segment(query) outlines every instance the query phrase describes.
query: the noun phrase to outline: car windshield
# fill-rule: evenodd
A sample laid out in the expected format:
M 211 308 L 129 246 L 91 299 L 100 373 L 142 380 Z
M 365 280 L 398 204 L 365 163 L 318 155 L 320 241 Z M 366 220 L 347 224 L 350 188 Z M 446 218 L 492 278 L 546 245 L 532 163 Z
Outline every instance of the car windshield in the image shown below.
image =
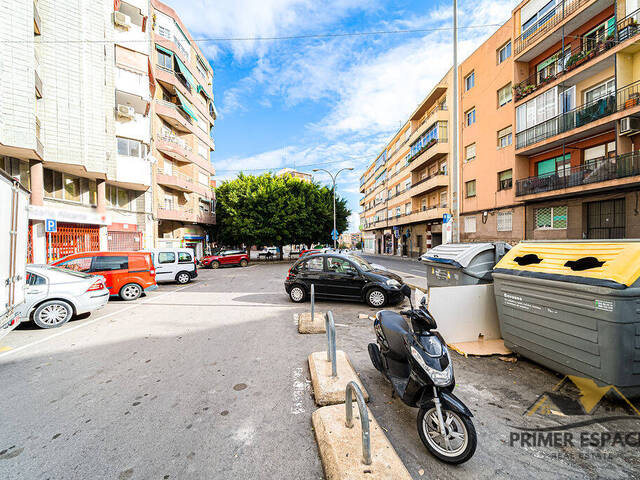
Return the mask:
M 373 267 L 365 260 L 360 257 L 355 255 L 352 255 L 348 257 L 357 264 L 362 270 L 367 272 L 373 270 Z

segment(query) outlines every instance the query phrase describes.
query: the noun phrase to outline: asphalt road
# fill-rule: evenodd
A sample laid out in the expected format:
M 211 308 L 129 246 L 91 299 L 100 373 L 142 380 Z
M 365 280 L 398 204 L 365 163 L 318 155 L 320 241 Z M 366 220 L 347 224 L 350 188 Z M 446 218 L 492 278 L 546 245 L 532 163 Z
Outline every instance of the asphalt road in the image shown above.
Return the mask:
M 414 276 L 426 277 L 426 267 L 417 260 L 411 259 L 405 259 L 392 256 L 364 255 L 361 256 L 366 259 L 368 262 L 378 264 L 395 271 Z
M 38 330 L 27 323 L 0 341 L 0 479 L 311 479 L 324 477 L 309 419 L 314 407 L 306 358 L 312 352 L 326 349 L 324 335 L 298 335 L 292 315 L 309 307 L 291 304 L 281 285 L 289 265 L 273 264 L 202 271 L 198 279 L 185 287 L 167 285 L 134 303 L 111 301 L 103 310 L 54 330 Z M 473 411 L 480 442 L 475 456 L 463 466 L 452 467 L 435 460 L 421 444 L 415 426 L 416 411 L 391 397 L 391 387 L 371 365 L 366 344 L 374 339 L 370 320 L 357 314 L 374 312 L 362 304 L 318 302 L 318 311 L 334 310 L 338 348 L 346 351 L 371 396 L 370 408 L 414 478 L 429 478 L 629 478 L 638 475 L 639 449 L 612 449 L 613 459 L 582 458 L 583 450 L 508 446 L 509 433 L 518 425 L 556 425 L 556 420 L 523 418 L 524 410 L 543 392 L 558 382 L 557 375 L 525 360 L 512 363 L 493 358 L 466 358 L 454 353 L 457 393 Z M 629 430 L 640 430 L 638 423 L 624 425 Z M 597 429 L 615 428 L 610 423 Z

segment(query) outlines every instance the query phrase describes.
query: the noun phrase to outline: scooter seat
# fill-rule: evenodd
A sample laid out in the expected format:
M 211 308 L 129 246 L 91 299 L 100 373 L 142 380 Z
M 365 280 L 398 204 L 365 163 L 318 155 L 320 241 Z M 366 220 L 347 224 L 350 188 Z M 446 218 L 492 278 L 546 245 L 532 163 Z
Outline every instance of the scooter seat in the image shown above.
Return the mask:
M 387 310 L 378 312 L 378 317 L 380 321 L 380 326 L 385 337 L 391 353 L 396 360 L 400 360 L 406 358 L 406 349 L 404 339 L 405 335 L 410 331 L 410 327 L 404 317 L 395 312 Z

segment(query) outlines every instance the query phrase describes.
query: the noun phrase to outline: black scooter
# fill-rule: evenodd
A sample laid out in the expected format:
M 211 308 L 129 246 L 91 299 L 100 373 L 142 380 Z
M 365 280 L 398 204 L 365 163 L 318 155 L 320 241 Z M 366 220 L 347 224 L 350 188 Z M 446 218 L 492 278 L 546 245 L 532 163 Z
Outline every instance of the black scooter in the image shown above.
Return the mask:
M 388 310 L 378 311 L 374 325 L 377 343 L 369 343 L 368 350 L 374 367 L 385 375 L 392 384 L 395 394 L 411 407 L 418 407 L 417 428 L 422 442 L 433 455 L 445 462 L 459 464 L 469 460 L 474 454 L 477 443 L 477 435 L 471 419 L 472 413 L 452 392 L 455 382 L 451 360 L 446 343 L 438 332 L 433 332 L 438 326 L 426 307 L 424 297 L 419 308 L 414 309 L 411 299 L 411 288 L 405 285 L 402 289 L 403 294 L 410 299 L 411 309 L 398 313 Z M 412 321 L 410 326 L 404 317 Z

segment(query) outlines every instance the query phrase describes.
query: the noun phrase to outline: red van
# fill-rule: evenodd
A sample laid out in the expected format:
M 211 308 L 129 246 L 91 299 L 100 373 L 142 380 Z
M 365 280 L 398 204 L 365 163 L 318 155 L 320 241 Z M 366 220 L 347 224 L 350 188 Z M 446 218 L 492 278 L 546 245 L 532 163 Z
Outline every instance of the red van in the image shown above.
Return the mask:
M 56 261 L 52 265 L 73 270 L 103 276 L 106 280 L 106 284 L 111 296 L 119 295 L 123 300 L 128 301 L 137 299 L 145 292 L 153 290 L 157 288 L 155 269 L 150 252 L 104 252 L 86 252 L 69 255 Z

